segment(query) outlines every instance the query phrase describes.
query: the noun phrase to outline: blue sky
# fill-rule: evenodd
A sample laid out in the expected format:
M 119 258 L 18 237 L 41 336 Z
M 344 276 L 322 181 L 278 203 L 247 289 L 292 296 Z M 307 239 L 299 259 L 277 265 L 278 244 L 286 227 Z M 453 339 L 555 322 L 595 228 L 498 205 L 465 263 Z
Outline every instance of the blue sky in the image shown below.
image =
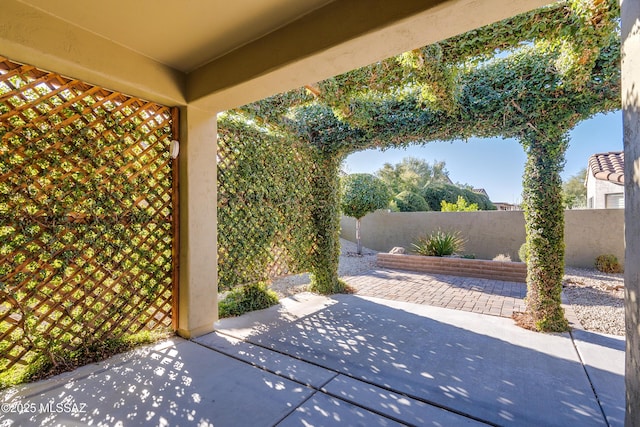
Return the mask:
M 515 139 L 484 139 L 472 138 L 467 141 L 441 142 L 431 142 L 424 146 L 415 146 L 404 149 L 376 150 L 367 150 L 352 154 L 345 161 L 344 169 L 348 173 L 374 173 L 386 163 L 398 163 L 405 157 L 414 157 L 424 159 L 431 163 L 436 160 L 445 162 L 450 177 L 453 182 L 467 183 L 477 188 L 484 188 L 493 202 L 520 203 L 522 188 L 521 183 L 526 157 L 522 148 Z M 622 133 L 622 113 L 618 112 L 598 115 L 581 123 L 572 130 L 570 144 L 566 154 L 566 164 L 562 174 L 563 180 L 575 174 L 587 165 L 588 159 L 592 154 L 611 151 L 619 151 L 623 150 Z

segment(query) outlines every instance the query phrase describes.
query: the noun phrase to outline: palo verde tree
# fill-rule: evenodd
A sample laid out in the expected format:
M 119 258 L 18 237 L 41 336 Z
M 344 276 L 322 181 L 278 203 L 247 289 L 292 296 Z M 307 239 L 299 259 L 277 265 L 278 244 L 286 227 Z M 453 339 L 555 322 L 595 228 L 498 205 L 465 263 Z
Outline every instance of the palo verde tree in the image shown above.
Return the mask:
M 528 156 L 522 183 L 528 248 L 528 312 L 540 330 L 562 330 L 568 327 L 559 302 L 563 265 L 563 221 L 559 174 L 563 166 L 569 131 L 579 122 L 597 113 L 616 110 L 620 108 L 619 35 L 619 9 L 617 0 L 568 0 L 499 22 L 320 82 L 243 107 L 241 111 L 255 121 L 279 127 L 305 141 L 327 162 L 338 162 L 352 152 L 364 149 L 398 147 L 438 140 L 468 139 L 473 136 L 517 138 Z M 324 205 L 340 202 L 335 193 L 315 202 Z M 317 233 L 334 235 L 335 229 L 317 228 Z M 338 260 L 336 248 L 324 252 Z M 337 281 L 337 272 L 328 272 L 331 281 Z M 338 223 L 323 217 L 324 225 Z
M 445 167 L 445 162 L 441 161 L 436 161 L 432 164 L 423 159 L 411 157 L 404 157 L 401 162 L 394 165 L 386 163 L 374 174 L 385 183 L 394 196 L 404 191 L 415 193 L 419 193 L 425 186 L 435 182 L 449 182 L 448 172 Z
M 378 178 L 370 174 L 363 173 L 347 175 L 343 181 L 343 192 L 341 206 L 343 214 L 356 218 L 356 232 L 357 254 L 362 255 L 362 250 L 360 230 L 360 220 L 367 214 L 376 210 L 386 208 L 390 200 L 390 196 L 386 185 Z

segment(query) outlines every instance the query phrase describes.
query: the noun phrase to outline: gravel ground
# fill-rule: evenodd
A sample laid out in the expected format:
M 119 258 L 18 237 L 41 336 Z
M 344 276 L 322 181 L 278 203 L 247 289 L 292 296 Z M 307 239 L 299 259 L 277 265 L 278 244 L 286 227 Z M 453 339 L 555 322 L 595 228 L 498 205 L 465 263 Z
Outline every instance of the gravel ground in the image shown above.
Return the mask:
M 625 332 L 624 307 L 624 285 L 623 274 L 606 274 L 593 269 L 565 268 L 564 293 L 584 329 L 614 335 L 624 336 Z M 376 256 L 376 251 L 363 248 L 363 255 L 357 255 L 355 243 L 341 239 L 341 251 L 339 267 L 339 273 L 340 277 L 354 275 L 375 268 Z M 310 281 L 308 273 L 275 279 L 270 287 L 282 298 L 306 291 Z
M 594 269 L 565 268 L 564 293 L 584 329 L 614 335 L 625 336 L 624 296 L 624 283 L 623 274 L 608 274 L 600 272 Z

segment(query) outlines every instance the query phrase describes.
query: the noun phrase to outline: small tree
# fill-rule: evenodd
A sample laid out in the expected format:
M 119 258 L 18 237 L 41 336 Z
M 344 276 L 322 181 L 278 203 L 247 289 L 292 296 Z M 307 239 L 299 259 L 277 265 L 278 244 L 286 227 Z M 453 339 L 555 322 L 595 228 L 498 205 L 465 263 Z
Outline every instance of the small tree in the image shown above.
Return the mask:
M 345 177 L 343 183 L 343 194 L 341 206 L 343 213 L 348 216 L 356 218 L 356 231 L 357 251 L 358 255 L 362 253 L 362 249 L 360 237 L 360 219 L 368 213 L 387 207 L 390 197 L 388 190 L 385 184 L 379 179 L 370 174 L 352 174 Z

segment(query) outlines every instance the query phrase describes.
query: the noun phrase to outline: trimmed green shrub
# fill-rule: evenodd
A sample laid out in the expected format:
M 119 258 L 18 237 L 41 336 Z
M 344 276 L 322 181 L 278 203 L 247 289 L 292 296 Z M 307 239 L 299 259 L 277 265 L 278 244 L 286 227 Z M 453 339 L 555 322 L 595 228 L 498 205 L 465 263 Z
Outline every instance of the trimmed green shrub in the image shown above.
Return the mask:
M 387 188 L 383 181 L 370 174 L 360 173 L 348 175 L 343 179 L 343 193 L 341 207 L 344 214 L 359 219 L 367 214 L 376 210 L 386 208 L 389 202 L 390 196 Z
M 424 187 L 422 191 L 422 195 L 432 211 L 441 211 L 441 202 L 445 201 L 449 203 L 456 203 L 458 196 L 463 196 L 464 194 L 462 189 L 454 185 L 443 183 L 435 183 Z
M 445 256 L 453 254 L 464 249 L 465 240 L 461 236 L 459 232 L 437 230 L 429 235 L 429 236 L 418 238 L 416 242 L 412 244 L 415 253 L 426 256 Z
M 390 196 L 386 184 L 378 178 L 370 174 L 361 173 L 359 174 L 352 174 L 343 178 L 343 192 L 341 204 L 342 212 L 346 215 L 356 218 L 356 233 L 357 253 L 362 255 L 362 248 L 360 232 L 360 219 L 367 214 L 376 210 L 388 207 Z
M 604 254 L 597 257 L 595 261 L 595 268 L 600 271 L 606 273 L 621 273 L 623 270 L 616 256 L 612 254 Z
M 518 254 L 520 261 L 526 263 L 528 258 L 527 253 L 527 246 L 525 241 L 520 247 L 518 251 Z
M 476 193 L 470 190 L 466 189 L 462 189 L 463 193 L 463 197 L 470 203 L 478 204 L 478 210 L 496 210 L 497 208 L 493 204 L 488 197 L 482 194 Z
M 408 212 L 427 211 L 431 210 L 425 199 L 419 194 L 414 192 L 408 191 L 404 191 L 395 196 L 392 202 L 395 206 L 401 212 Z
M 219 317 L 223 318 L 241 315 L 248 312 L 264 309 L 279 303 L 277 295 L 274 291 L 269 289 L 266 282 L 258 282 L 240 287 L 233 290 L 222 300 L 218 302 L 219 312 Z
M 468 204 L 476 204 L 479 210 L 495 210 L 496 208 L 486 196 L 479 194 L 467 189 L 461 188 L 451 184 L 443 183 L 433 183 L 424 187 L 421 194 L 425 199 L 432 211 L 441 211 L 441 201 L 449 203 L 457 203 L 458 197 L 462 197 Z

